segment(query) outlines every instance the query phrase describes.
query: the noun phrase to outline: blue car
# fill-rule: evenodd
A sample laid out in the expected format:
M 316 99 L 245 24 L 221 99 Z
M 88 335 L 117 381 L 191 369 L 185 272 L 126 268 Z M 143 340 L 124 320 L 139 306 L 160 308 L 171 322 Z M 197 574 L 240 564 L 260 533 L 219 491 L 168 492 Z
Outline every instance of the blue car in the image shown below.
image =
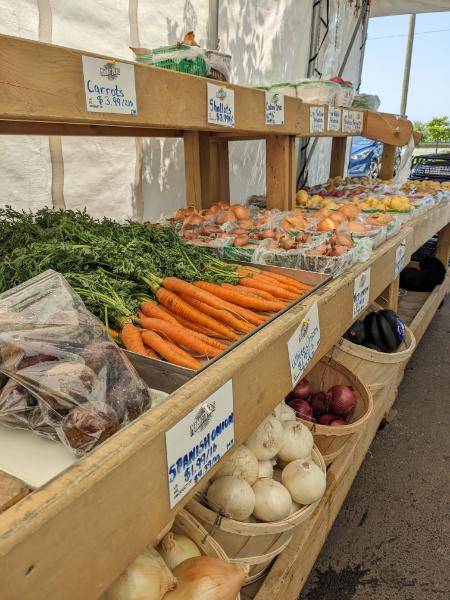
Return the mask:
M 359 136 L 352 137 L 352 144 L 349 164 L 348 169 L 348 176 L 353 178 L 366 177 L 374 179 L 379 177 L 381 166 L 381 162 L 383 150 L 383 143 Z M 401 157 L 399 147 L 397 151 L 396 163 L 394 173 L 395 173 L 400 163 Z

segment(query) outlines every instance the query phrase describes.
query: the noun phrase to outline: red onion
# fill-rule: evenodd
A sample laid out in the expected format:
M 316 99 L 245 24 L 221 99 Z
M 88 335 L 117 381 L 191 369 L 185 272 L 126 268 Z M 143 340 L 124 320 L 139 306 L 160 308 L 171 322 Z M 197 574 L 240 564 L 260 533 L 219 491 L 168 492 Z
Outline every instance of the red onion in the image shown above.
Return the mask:
M 313 412 L 311 405 L 307 401 L 303 399 L 296 398 L 289 402 L 289 406 L 296 412 L 297 416 L 304 419 L 309 421 L 312 420 Z
M 293 398 L 308 400 L 307 399 L 311 396 L 313 391 L 310 383 L 305 379 L 301 379 L 290 393 Z
M 346 420 L 345 419 L 341 417 L 336 417 L 338 418 L 333 419 L 330 424 L 332 427 L 337 426 L 343 426 L 348 424 Z
M 328 411 L 328 397 L 327 393 L 323 392 L 318 392 L 313 394 L 311 401 L 311 405 L 315 418 L 318 419 Z
M 340 416 L 347 416 L 351 414 L 356 407 L 357 399 L 353 389 L 351 386 L 343 385 L 335 385 L 328 390 L 330 411 Z

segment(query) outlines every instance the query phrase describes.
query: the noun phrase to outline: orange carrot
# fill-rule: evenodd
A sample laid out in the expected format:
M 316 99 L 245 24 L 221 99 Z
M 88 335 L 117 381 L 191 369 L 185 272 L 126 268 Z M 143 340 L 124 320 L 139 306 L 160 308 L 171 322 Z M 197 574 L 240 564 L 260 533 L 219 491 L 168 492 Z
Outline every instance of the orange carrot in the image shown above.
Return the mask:
M 191 369 L 197 370 L 201 367 L 201 363 L 189 354 L 171 342 L 164 339 L 156 333 L 152 331 L 142 331 L 142 339 L 145 343 L 148 346 L 154 350 L 165 359 L 171 363 Z
M 164 311 L 162 307 L 158 306 L 156 303 L 148 301 L 141 303 L 140 307 L 145 316 L 148 317 L 157 318 L 165 320 L 170 323 L 177 324 L 177 320 L 168 313 Z
M 160 306 L 161 309 L 176 320 L 176 324 L 178 324 L 191 330 L 208 336 L 212 338 L 220 338 L 220 334 L 207 328 L 203 326 L 188 320 L 174 313 L 164 306 Z
M 107 326 L 106 330 L 109 335 L 114 339 L 117 339 L 119 335 L 120 334 L 116 331 L 108 327 Z
M 146 355 L 150 357 L 155 359 L 159 359 L 159 357 L 155 351 L 152 348 L 145 346 L 145 351 Z
M 126 349 L 133 352 L 140 354 L 146 354 L 144 345 L 141 338 L 140 330 L 132 324 L 125 324 L 121 331 L 121 339 Z
M 280 286 L 276 288 L 262 280 L 255 277 L 250 277 L 246 278 L 242 278 L 239 283 L 244 286 L 252 288 L 261 289 L 270 293 L 271 293 L 278 298 L 294 300 L 297 299 L 299 294 L 295 294 L 289 291 L 284 289 Z
M 238 285 L 235 286 L 231 284 L 221 284 L 222 286 L 230 289 L 236 289 L 236 290 L 246 294 L 260 297 L 268 300 L 275 301 L 280 301 L 269 293 L 255 288 L 249 288 L 244 286 Z
M 204 290 L 200 289 L 192 284 L 184 281 L 175 277 L 167 277 L 163 279 L 163 284 L 164 288 L 169 290 L 178 294 L 183 294 L 194 298 L 199 301 L 210 304 L 212 306 L 217 309 L 222 309 L 223 307 L 220 299 Z
M 242 268 L 237 271 L 239 275 L 244 276 L 250 276 L 255 273 L 277 280 L 277 281 L 291 286 L 304 288 L 304 285 L 293 278 L 267 270 L 263 270 L 255 268 L 249 269 L 250 268 L 244 269 Z
M 213 348 L 217 349 L 221 351 L 227 349 L 227 345 L 223 343 L 211 338 L 208 336 L 198 332 L 185 327 L 180 324 L 176 324 L 175 326 L 183 329 L 187 333 L 193 337 Z M 148 317 L 147 318 L 143 317 L 140 322 L 143 328 L 158 331 L 157 327 L 151 322 L 155 320 Z M 189 347 L 187 343 L 181 342 L 176 339 L 166 331 L 162 331 L 159 333 L 166 333 L 173 341 Z M 173 325 L 172 323 L 169 325 Z M 195 348 L 192 349 L 196 350 Z
M 164 288 L 159 288 L 156 293 L 156 297 L 160 303 L 169 308 L 175 313 L 188 320 L 196 322 L 220 334 L 223 339 L 232 340 L 237 340 L 238 336 L 234 331 L 194 308 L 187 303 L 174 293 Z
M 179 325 L 175 325 L 162 320 L 149 317 L 141 320 L 141 323 L 144 328 L 162 334 L 167 337 L 172 341 L 202 355 L 211 356 L 217 356 L 221 351 L 221 349 L 214 347 L 194 336 L 193 336 L 191 331 Z
M 225 300 L 242 307 L 270 312 L 276 312 L 284 308 L 284 304 L 280 302 L 270 301 L 260 298 L 255 297 L 253 298 L 240 292 L 222 287 L 218 285 L 205 282 L 195 282 L 194 285 L 212 293 Z
M 222 309 L 216 309 L 208 304 L 199 301 L 191 297 L 182 294 L 181 296 L 187 303 L 208 315 L 229 326 L 241 333 L 245 333 L 253 330 L 255 326 L 235 316 L 226 310 Z

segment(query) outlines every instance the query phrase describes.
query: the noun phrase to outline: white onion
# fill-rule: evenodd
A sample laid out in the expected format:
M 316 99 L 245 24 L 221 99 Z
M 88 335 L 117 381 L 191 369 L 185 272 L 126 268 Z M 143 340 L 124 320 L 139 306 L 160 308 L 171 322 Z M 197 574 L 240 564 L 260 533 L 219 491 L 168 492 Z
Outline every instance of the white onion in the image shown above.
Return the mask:
M 278 521 L 287 517 L 290 513 L 292 502 L 291 497 L 287 489 L 280 483 L 268 478 L 259 479 L 253 486 L 253 490 L 255 494 L 255 507 L 253 513 L 256 518 L 265 522 Z
M 227 476 L 234 476 L 246 480 L 250 485 L 254 484 L 258 477 L 259 466 L 258 461 L 254 454 L 245 446 L 240 446 L 233 453 L 231 457 L 225 462 L 220 470 L 214 475 L 213 480 L 219 479 L 220 477 Z
M 274 469 L 273 467 L 274 461 L 272 460 L 267 460 L 265 461 L 260 461 L 258 462 L 259 468 L 258 475 L 258 479 L 263 478 L 273 478 L 273 473 Z
M 287 421 L 296 420 L 296 414 L 293 408 L 287 405 L 284 400 L 280 404 L 276 406 L 273 412 L 274 416 L 280 421 Z
M 163 538 L 160 545 L 157 549 L 161 555 L 169 569 L 173 570 L 183 561 L 196 556 L 201 556 L 201 552 L 195 543 L 188 537 L 170 532 Z
M 270 414 L 250 436 L 244 444 L 251 450 L 258 460 L 268 460 L 274 458 L 277 454 L 283 442 L 283 428 L 279 420 Z
M 301 507 L 302 506 L 294 501 L 292 501 L 290 512 L 289 514 L 291 515 L 299 511 Z
M 309 429 L 304 424 L 299 421 L 284 421 L 282 424 L 284 432 L 283 441 L 282 445 L 278 453 L 278 458 L 282 461 L 286 463 L 299 459 L 303 459 L 309 457 L 311 453 L 314 444 L 313 437 Z
M 139 555 L 107 590 L 104 595 L 104 600 L 141 600 L 144 598 L 147 600 L 161 600 L 165 594 L 176 587 L 177 580 L 172 574 L 157 551 L 148 546 L 143 554 Z
M 304 505 L 310 504 L 320 499 L 324 494 L 326 487 L 326 476 L 319 466 L 311 460 L 298 459 L 288 464 L 282 472 L 282 483 L 288 490 L 293 500 L 298 503 Z
M 212 483 L 207 492 L 207 499 L 208 503 L 213 510 L 227 517 L 240 521 L 245 520 L 253 512 L 255 504 L 255 495 L 251 486 L 245 480 L 231 476 L 224 476 Z

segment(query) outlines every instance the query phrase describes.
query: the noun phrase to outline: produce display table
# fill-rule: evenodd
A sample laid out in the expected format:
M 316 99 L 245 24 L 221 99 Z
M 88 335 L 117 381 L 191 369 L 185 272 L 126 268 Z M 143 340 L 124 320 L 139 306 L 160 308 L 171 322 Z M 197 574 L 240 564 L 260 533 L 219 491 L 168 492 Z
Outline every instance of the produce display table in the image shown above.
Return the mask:
M 370 268 L 369 303 L 382 296 L 387 307 L 397 308 L 398 279 L 394 270 L 397 247 L 405 242 L 405 265 L 419 246 L 440 230 L 439 257 L 448 258 L 450 205 L 443 203 L 404 225 L 398 234 L 380 246 L 365 264 L 359 264 L 280 316 L 174 392 L 164 403 L 148 412 L 51 481 L 0 514 L 0 581 L 8 600 L 41 600 L 59 597 L 64 589 L 64 600 L 95 599 L 120 574 L 150 540 L 154 538 L 194 494 L 201 482 L 173 509 L 169 509 L 165 433 L 227 381 L 232 381 L 234 404 L 235 444 L 240 445 L 293 387 L 286 343 L 312 306 L 317 303 L 321 333 L 320 344 L 308 366 L 305 374 L 331 349 L 354 320 L 352 308 L 355 279 Z M 235 91 L 236 128 L 227 132 L 206 122 L 206 80 L 136 64 L 135 70 L 139 114 L 135 116 L 86 112 L 82 85 L 81 52 L 0 35 L 0 61 L 3 69 L 0 84 L 0 133 L 16 134 L 184 136 L 188 202 L 206 207 L 218 189 L 206 184 L 206 166 L 215 163 L 219 189 L 227 190 L 227 144 L 229 140 L 267 138 L 268 206 L 292 206 L 295 180 L 292 158 L 294 136 L 322 135 L 335 137 L 332 174 L 343 171 L 346 133 L 325 130 L 318 135 L 310 132 L 310 107 L 297 99 L 286 98 L 285 126 L 268 127 L 264 123 L 264 94 L 258 90 L 226 84 Z M 259 600 L 296 598 L 319 552 L 382 419 L 395 398 L 391 397 L 377 405 L 364 431 L 329 468 L 327 492 L 315 512 L 296 532 L 291 545 L 280 555 L 256 596 Z M 412 132 L 410 121 L 376 113 L 365 113 L 361 134 L 384 141 L 387 147 L 406 144 Z M 450 286 L 449 276 L 425 301 L 410 324 L 419 339 Z M 394 153 L 385 151 L 384 173 L 392 173 Z M 242 598 L 249 597 L 250 590 L 243 590 Z

